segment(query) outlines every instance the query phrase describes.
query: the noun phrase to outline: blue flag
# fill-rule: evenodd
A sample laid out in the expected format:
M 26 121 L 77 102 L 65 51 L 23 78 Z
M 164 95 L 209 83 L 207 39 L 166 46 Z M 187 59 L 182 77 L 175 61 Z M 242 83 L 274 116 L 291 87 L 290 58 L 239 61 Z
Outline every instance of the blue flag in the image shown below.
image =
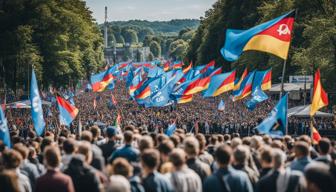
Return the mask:
M 10 148 L 11 147 L 10 136 L 8 127 L 7 120 L 5 117 L 4 113 L 1 107 L 0 108 L 0 140 L 2 140 L 5 145 Z
M 171 136 L 173 135 L 176 129 L 176 124 L 174 123 L 172 124 L 170 124 L 167 129 L 166 131 L 166 135 L 170 137 Z
M 288 100 L 288 94 L 284 95 L 286 96 L 283 96 L 266 119 L 263 120 L 261 124 L 260 124 L 256 127 L 259 132 L 260 133 L 270 135 L 273 137 L 281 137 L 285 135 L 286 133 L 287 124 L 288 120 L 287 120 Z
M 264 101 L 268 99 L 268 97 L 266 93 L 262 91 L 260 86 L 259 86 L 255 88 L 252 94 L 252 98 L 245 103 L 246 107 L 251 111 L 255 109 L 257 104 Z
M 224 111 L 225 109 L 225 104 L 223 100 L 221 100 L 218 106 L 218 110 L 220 111 Z
M 41 99 L 39 95 L 38 87 L 36 78 L 34 70 L 32 70 L 31 86 L 30 91 L 30 97 L 31 105 L 32 117 L 34 125 L 36 132 L 39 136 L 41 136 L 44 130 L 45 126 L 45 122 L 43 116 L 43 112 Z

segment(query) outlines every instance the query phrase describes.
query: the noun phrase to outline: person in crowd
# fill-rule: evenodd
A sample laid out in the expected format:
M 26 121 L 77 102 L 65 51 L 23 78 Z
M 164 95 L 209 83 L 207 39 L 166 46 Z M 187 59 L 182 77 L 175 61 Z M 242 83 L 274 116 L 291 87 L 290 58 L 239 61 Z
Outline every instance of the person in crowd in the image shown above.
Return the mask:
M 115 159 L 119 157 L 122 157 L 126 159 L 130 162 L 138 162 L 139 158 L 139 150 L 132 146 L 133 138 L 133 133 L 130 131 L 125 131 L 124 134 L 124 146 L 121 147 L 112 153 L 112 155 L 110 156 L 108 161 L 111 162 Z
M 29 150 L 28 159 L 30 163 L 32 163 L 35 167 L 36 165 L 37 170 L 39 175 L 43 175 L 41 174 L 44 173 L 45 169 L 44 171 L 44 167 L 38 160 L 37 152 L 35 148 L 31 146 L 30 145 Z
M 20 192 L 18 177 L 15 173 L 16 172 L 10 171 L 1 171 L 0 174 L 0 182 L 1 190 L 5 192 Z
M 109 183 L 105 189 L 106 192 L 131 192 L 131 187 L 128 181 L 124 176 L 118 175 L 113 175 L 110 177 L 110 181 Z
M 233 152 L 233 167 L 238 170 L 244 171 L 248 176 L 253 186 L 257 183 L 259 177 L 259 173 L 255 172 L 252 168 L 249 167 L 248 162 L 249 158 L 251 158 L 250 151 L 249 153 L 249 148 L 245 145 L 238 145 Z
M 187 156 L 187 160 L 186 163 L 188 167 L 196 172 L 200 177 L 203 182 L 207 176 L 208 177 L 211 173 L 210 166 L 207 164 L 199 160 L 198 156 L 199 152 L 199 144 L 197 139 L 191 136 L 190 136 L 185 139 L 183 144 L 184 148 L 184 150 Z
M 160 156 L 158 151 L 154 149 L 147 149 L 141 154 L 140 159 L 141 164 L 143 168 L 143 176 L 142 174 L 143 179 L 142 183 L 144 188 L 146 192 L 169 192 L 173 191 L 172 185 L 171 184 L 168 178 L 157 172 L 157 169 L 159 165 Z
M 74 139 L 70 138 L 68 139 L 66 139 L 63 143 L 63 148 L 64 154 L 62 156 L 62 170 L 68 169 L 67 168 L 75 152 L 77 147 L 76 145 L 76 141 Z
M 278 192 L 287 192 L 285 191 L 297 192 L 304 191 L 306 187 L 306 184 L 303 175 L 300 171 L 294 171 L 290 169 L 286 169 L 285 167 L 286 155 L 281 149 L 273 148 L 272 157 L 273 169 L 267 174 L 259 180 L 256 186 L 256 191 L 259 192 L 267 192 L 271 191 Z
M 177 148 L 170 153 L 169 158 L 173 165 L 173 171 L 171 175 L 170 179 L 175 191 L 194 192 L 201 192 L 202 190 L 202 183 L 201 179 L 196 172 L 189 168 L 186 164 L 186 154 L 184 150 Z
M 173 166 L 171 162 L 169 160 L 169 155 L 172 151 L 174 148 L 174 143 L 170 140 L 166 139 L 168 140 L 163 141 L 158 145 L 158 149 L 160 154 L 160 164 L 159 169 L 162 174 L 167 174 L 169 175 L 172 171 Z
M 203 185 L 203 191 L 221 191 L 244 192 L 253 192 L 253 188 L 249 178 L 245 172 L 232 168 L 231 164 L 232 154 L 233 156 L 232 148 L 226 144 L 221 144 L 223 145 L 218 146 L 215 152 L 214 157 L 215 155 L 215 160 L 218 166 L 218 170 L 217 170 L 210 176 L 206 179 Z
M 121 175 L 128 179 L 131 186 L 131 192 L 145 192 L 145 190 L 142 185 L 141 182 L 141 178 L 137 175 L 133 175 L 133 167 L 126 159 L 122 158 L 117 158 L 113 161 L 112 166 L 111 175 Z
M 329 165 L 331 163 L 332 159 L 330 155 L 331 143 L 329 139 L 327 138 L 323 138 L 319 141 L 318 145 L 319 157 L 318 157 L 313 160 L 325 163 Z
M 59 167 L 61 162 L 61 153 L 58 147 L 54 146 L 49 146 L 45 148 L 44 153 L 44 163 L 46 167 L 46 173 L 37 179 L 36 186 L 36 192 L 57 192 L 61 191 L 66 192 L 75 192 L 74 186 L 71 177 L 70 177 L 65 174 L 61 172 Z
M 260 162 L 261 166 L 260 173 L 260 178 L 261 178 L 267 174 L 271 170 L 273 166 L 272 161 L 272 148 L 268 146 L 265 146 L 261 148 L 260 157 Z
M 97 135 L 98 131 L 96 131 L 97 126 L 94 126 L 89 129 L 93 131 L 83 131 L 81 137 L 81 139 L 89 142 L 92 143 L 92 150 L 93 154 L 91 164 L 93 167 L 101 171 L 102 171 L 105 166 L 105 162 L 102 151 L 95 143 L 94 145 L 95 139 L 94 141 L 92 132 L 96 133 Z
M 104 144 L 100 145 L 101 151 L 102 149 L 103 156 L 105 160 L 105 163 L 107 163 L 108 156 L 109 158 L 116 149 L 117 147 L 116 139 L 117 133 L 117 129 L 111 126 L 110 126 L 106 128 L 105 132 L 106 142 Z
M 20 192 L 31 192 L 32 190 L 30 181 L 28 177 L 20 171 L 20 166 L 22 162 L 22 157 L 20 153 L 14 150 L 4 150 L 2 154 L 2 162 L 5 169 L 13 172 L 17 175 L 18 179 L 18 187 Z
M 330 173 L 330 169 L 329 166 L 324 163 L 326 162 L 314 162 L 306 166 L 304 171 L 304 175 L 307 181 L 307 192 L 327 192 L 336 191 L 336 180 L 334 176 Z
M 34 191 L 35 187 L 35 183 L 38 176 L 39 177 L 40 175 L 37 169 L 37 167 L 28 160 L 29 150 L 28 148 L 21 143 L 18 143 L 14 145 L 13 149 L 20 153 L 22 157 L 22 161 L 20 167 L 20 171 L 28 177 L 33 191 Z
M 100 174 L 97 174 L 98 170 L 94 170 L 94 168 L 90 166 L 92 159 L 91 144 L 85 141 L 83 141 L 79 143 L 78 149 L 78 153 L 77 155 L 73 155 L 69 164 L 67 168 L 64 172 L 66 174 L 70 176 L 71 177 L 74 184 L 75 190 L 76 192 L 86 191 L 99 192 L 101 188 L 100 183 L 98 176 Z
M 311 162 L 311 160 L 309 156 L 309 146 L 307 142 L 301 141 L 297 141 L 295 144 L 294 148 L 295 156 L 295 160 L 291 162 L 290 167 L 293 170 L 297 170 L 303 172 L 305 167 Z
M 202 134 L 197 134 L 196 137 L 197 141 L 198 139 L 199 145 L 199 159 L 203 162 L 208 163 L 206 164 L 210 165 L 212 164 L 214 160 L 213 161 L 213 156 L 208 153 L 205 149 L 206 145 L 206 139 L 204 135 Z

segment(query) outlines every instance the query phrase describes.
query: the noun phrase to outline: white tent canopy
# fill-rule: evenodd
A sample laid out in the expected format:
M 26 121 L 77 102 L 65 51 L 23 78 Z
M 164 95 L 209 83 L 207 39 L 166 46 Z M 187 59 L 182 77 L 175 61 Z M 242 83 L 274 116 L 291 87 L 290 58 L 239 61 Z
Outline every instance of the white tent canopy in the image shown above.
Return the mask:
M 299 91 L 301 90 L 302 92 L 305 88 L 305 87 L 304 83 L 284 83 L 284 91 L 286 92 Z M 281 90 L 281 84 L 274 84 L 269 91 L 272 92 L 280 92 Z M 310 90 L 311 89 L 311 85 L 310 83 L 306 83 L 306 90 Z
M 7 104 L 6 103 L 6 108 L 31 108 L 31 104 L 30 100 L 24 100 L 20 101 L 14 102 Z M 42 104 L 45 105 L 51 106 L 51 102 L 43 100 L 42 99 Z
M 298 106 L 288 109 L 288 117 L 309 117 L 310 115 L 310 105 L 301 105 L 303 106 Z M 317 111 L 315 115 L 315 117 L 333 117 L 334 115 L 330 113 L 328 113 Z

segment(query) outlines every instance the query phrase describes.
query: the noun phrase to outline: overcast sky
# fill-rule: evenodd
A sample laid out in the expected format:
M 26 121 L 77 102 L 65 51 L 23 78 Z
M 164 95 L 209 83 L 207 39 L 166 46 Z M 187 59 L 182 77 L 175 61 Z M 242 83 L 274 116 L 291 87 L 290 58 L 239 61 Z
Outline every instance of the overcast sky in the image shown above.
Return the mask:
M 107 6 L 108 8 L 108 21 L 137 19 L 144 20 L 168 20 L 175 19 L 194 18 L 198 19 L 199 17 L 204 16 L 204 12 L 211 7 L 211 5 L 217 0 L 85 0 L 87 3 L 87 5 L 93 13 L 93 17 L 100 23 L 104 22 L 104 7 Z

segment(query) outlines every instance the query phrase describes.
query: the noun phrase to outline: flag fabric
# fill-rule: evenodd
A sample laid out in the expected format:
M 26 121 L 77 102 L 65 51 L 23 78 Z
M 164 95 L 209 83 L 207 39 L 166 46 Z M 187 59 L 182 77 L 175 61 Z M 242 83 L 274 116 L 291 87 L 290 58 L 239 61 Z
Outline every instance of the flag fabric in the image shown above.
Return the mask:
M 170 62 L 168 61 L 164 63 L 164 70 L 165 72 L 169 70 L 170 68 Z
M 173 135 L 176 129 L 177 128 L 175 123 L 173 123 L 169 125 L 166 131 L 166 135 L 170 137 L 171 136 Z
M 177 61 L 173 63 L 173 69 L 182 69 L 183 63 L 182 61 Z
M 311 120 L 310 124 L 311 138 L 313 142 L 313 144 L 318 144 L 321 139 L 321 137 L 318 131 L 314 126 L 312 121 Z
M 105 90 L 105 89 L 114 78 L 115 78 L 113 74 L 117 72 L 116 67 L 118 66 L 116 65 L 111 67 L 107 70 L 91 76 L 90 79 L 92 87 L 93 92 L 101 92 Z
M 60 123 L 63 125 L 70 126 L 71 122 L 74 120 L 78 113 L 79 112 L 77 108 L 69 103 L 68 101 L 59 96 L 56 96 L 57 104 L 58 102 L 59 113 Z
M 274 137 L 281 137 L 285 135 L 286 133 L 286 129 L 288 121 L 287 117 L 288 103 L 288 94 L 284 95 L 273 109 L 269 116 L 260 123 L 256 128 L 259 132 L 260 133 L 270 135 Z
M 319 109 L 328 105 L 328 96 L 326 92 L 324 90 L 321 83 L 320 74 L 320 70 L 318 69 L 315 74 L 314 81 L 313 97 L 311 106 L 310 115 L 310 116 L 314 116 L 314 115 Z
M 269 70 L 261 71 L 256 71 L 253 81 L 253 86 L 252 90 L 253 92 L 256 88 L 257 87 L 261 87 L 261 90 L 268 90 L 270 89 L 272 85 L 271 81 L 272 77 L 272 71 L 270 68 Z
M 140 93 L 135 96 L 136 99 L 144 99 L 150 96 L 151 92 L 151 90 L 149 86 L 147 86 L 147 87 L 143 89 Z
M 218 111 L 224 111 L 225 109 L 225 104 L 223 100 L 221 100 L 218 106 Z
M 226 73 L 225 73 L 213 76 L 210 81 L 210 83 L 207 89 L 204 91 L 203 96 L 204 97 L 217 96 L 223 93 L 231 90 L 234 88 L 234 84 L 235 76 L 236 72 L 234 71 Z
M 293 25 L 294 21 L 295 11 L 291 11 L 287 13 L 274 19 L 251 28 L 246 30 L 240 30 L 228 29 L 226 32 L 226 37 L 224 46 L 221 50 L 221 53 L 224 58 L 229 61 L 235 61 L 239 58 L 243 51 L 254 50 L 271 53 L 285 60 L 287 59 L 288 52 L 292 33 Z
M 215 60 L 213 60 L 211 61 L 200 70 L 200 73 L 204 73 L 208 71 L 208 70 L 212 70 L 215 66 Z
M 186 74 L 191 68 L 192 70 L 192 62 L 190 62 L 189 66 L 183 69 L 183 73 Z
M 42 102 L 39 93 L 38 86 L 35 73 L 33 69 L 32 71 L 32 74 L 30 92 L 31 110 L 32 114 L 32 118 L 35 130 L 38 136 L 41 136 L 44 130 L 45 126 L 45 122 L 43 116 Z
M 174 96 L 175 99 L 174 100 L 179 104 L 187 103 L 192 101 L 193 97 L 193 95 L 177 95 L 179 96 Z
M 6 109 L 6 94 L 5 94 L 3 103 L 1 105 L 2 110 L 5 111 Z
M 254 77 L 255 71 L 251 72 L 245 77 L 240 86 L 239 90 L 233 92 L 233 101 L 236 101 L 242 99 L 246 97 L 250 94 L 251 94 L 252 90 L 253 79 Z
M 268 97 L 266 93 L 262 91 L 260 86 L 258 86 L 252 93 L 252 98 L 245 103 L 246 107 L 251 111 L 255 109 L 258 103 L 260 103 L 268 99 Z
M 247 71 L 246 67 L 242 75 L 241 74 L 241 78 L 236 80 L 235 83 L 233 91 L 234 90 L 239 90 L 240 86 L 242 82 L 248 74 L 248 69 Z
M 0 107 L 0 140 L 2 140 L 5 145 L 10 148 L 11 146 L 10 135 L 8 126 L 7 121 L 7 120 L 4 113 L 2 109 Z
M 203 74 L 201 74 L 194 79 L 192 83 L 190 83 L 188 87 L 186 89 L 184 95 L 189 95 L 197 93 L 202 91 L 208 89 L 210 82 L 211 78 L 216 75 L 220 74 L 222 69 L 220 68 L 217 69 L 212 71 L 210 75 L 202 78 Z

